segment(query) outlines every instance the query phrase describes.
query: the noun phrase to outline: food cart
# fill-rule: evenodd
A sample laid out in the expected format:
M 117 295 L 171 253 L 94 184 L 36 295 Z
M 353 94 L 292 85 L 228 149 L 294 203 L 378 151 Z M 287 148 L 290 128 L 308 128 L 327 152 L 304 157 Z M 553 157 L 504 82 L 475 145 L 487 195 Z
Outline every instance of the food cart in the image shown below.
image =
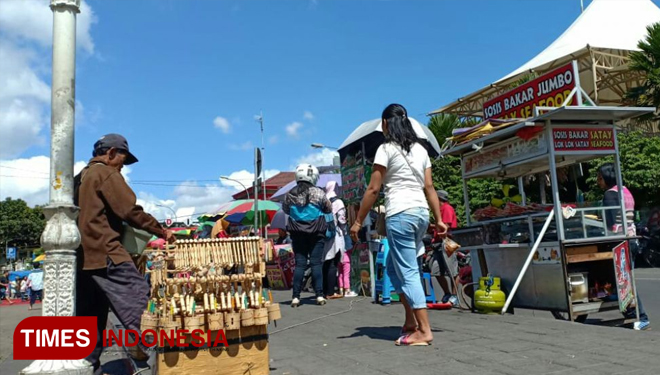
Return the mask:
M 631 264 L 629 242 L 633 237 L 627 236 L 625 229 L 616 231 L 605 223 L 606 212 L 614 211 L 623 222 L 622 228 L 628 228 L 623 196 L 622 182 L 615 123 L 651 112 L 652 108 L 565 106 L 560 108 L 536 107 L 534 117 L 526 120 L 511 120 L 506 124 L 496 123 L 497 130 L 446 149 L 441 155 L 460 156 L 467 226 L 452 232 L 455 239 L 467 250 L 473 251 L 473 276 L 475 280 L 489 274 L 499 277 L 507 297 L 502 313 L 513 307 L 552 311 L 556 318 L 583 322 L 589 314 L 607 310 L 625 310 L 636 304 L 634 276 Z M 579 174 L 586 161 L 611 155 L 615 166 L 620 203 L 615 206 L 603 206 L 598 202 L 586 202 L 578 196 L 575 200 L 561 202 L 560 194 L 567 183 L 566 176 Z M 508 181 L 519 190 L 520 202 L 507 201 L 502 209 L 491 207 L 471 212 L 468 179 L 489 178 Z M 538 196 L 539 202 L 530 202 L 530 195 Z

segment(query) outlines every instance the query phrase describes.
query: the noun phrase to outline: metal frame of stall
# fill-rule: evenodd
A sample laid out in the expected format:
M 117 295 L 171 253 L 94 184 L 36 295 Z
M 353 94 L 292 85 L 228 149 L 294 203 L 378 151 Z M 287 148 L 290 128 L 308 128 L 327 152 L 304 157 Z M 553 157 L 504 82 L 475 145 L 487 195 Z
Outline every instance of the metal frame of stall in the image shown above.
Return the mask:
M 501 278 L 503 288 L 508 295 L 502 314 L 512 307 L 554 311 L 555 316 L 566 314 L 569 320 L 584 320 L 589 313 L 625 308 L 617 301 L 572 302 L 569 275 L 570 269 L 593 268 L 601 272 L 606 263 L 615 263 L 613 245 L 624 243 L 631 239 L 625 232 L 627 225 L 623 195 L 620 160 L 619 161 L 616 122 L 652 112 L 654 108 L 577 106 L 579 107 L 536 108 L 534 117 L 444 151 L 442 155 L 458 155 L 461 159 L 464 198 L 468 227 L 452 231 L 457 239 L 464 233 L 474 239 L 485 239 L 488 225 L 505 225 L 514 221 L 526 220 L 529 233 L 529 243 L 503 244 L 469 243 L 462 248 L 476 251 L 478 256 L 472 256 L 474 280 L 489 273 Z M 550 213 L 543 212 L 476 222 L 472 222 L 467 180 L 474 178 L 517 178 L 520 192 L 526 205 L 522 177 L 546 172 L 550 174 L 553 207 Z M 620 205 L 610 207 L 579 207 L 573 209 L 571 218 L 565 218 L 559 196 L 558 168 L 588 161 L 603 156 L 614 156 Z M 622 234 L 610 232 L 604 219 L 605 210 L 620 210 L 624 229 Z M 579 218 L 584 236 L 580 238 L 566 238 L 565 221 Z M 518 132 L 529 127 L 543 128 L 527 141 L 517 137 Z M 542 242 L 552 221 L 556 226 L 557 240 Z M 574 254 L 586 246 L 599 247 L 594 254 Z M 601 226 L 605 236 L 590 236 L 588 231 Z M 603 221 L 586 218 L 588 212 L 596 212 L 602 215 Z M 634 283 L 634 272 L 631 268 L 633 297 L 636 302 L 636 289 Z M 545 216 L 543 225 L 537 235 L 535 227 Z M 544 182 L 540 184 L 541 196 L 545 201 Z M 570 135 L 587 138 L 569 139 L 568 135 Z M 589 139 L 594 134 L 604 139 Z M 628 250 L 625 261 L 630 262 Z M 609 271 L 615 268 L 610 264 Z

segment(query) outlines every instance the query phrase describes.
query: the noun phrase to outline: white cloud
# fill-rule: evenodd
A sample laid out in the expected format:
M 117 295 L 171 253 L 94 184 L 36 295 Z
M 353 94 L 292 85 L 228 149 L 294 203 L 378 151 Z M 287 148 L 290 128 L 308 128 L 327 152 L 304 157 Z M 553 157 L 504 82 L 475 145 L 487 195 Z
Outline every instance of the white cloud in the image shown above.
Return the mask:
M 254 173 L 250 172 L 246 170 L 243 170 L 234 172 L 227 176 L 229 179 L 236 180 L 243 184 L 248 190 L 252 185 L 254 181 Z M 234 181 L 221 179 L 221 181 L 223 186 L 233 187 L 235 191 L 239 191 L 245 189 L 240 184 Z M 265 174 L 267 179 L 276 175 L 281 171 L 273 169 L 271 170 L 265 170 Z
M 213 123 L 216 128 L 220 129 L 223 133 L 228 134 L 231 130 L 231 125 L 229 121 L 225 118 L 219 116 L 214 119 Z
M 0 131 L 4 136 L 0 138 L 0 158 L 8 159 L 17 157 L 33 145 L 42 146 L 46 144 L 46 137 L 42 134 L 49 121 L 49 110 L 51 91 L 47 82 L 50 71 L 50 59 L 43 59 L 51 54 L 52 36 L 52 13 L 47 0 L 0 1 L 0 67 Z M 93 10 L 83 1 L 77 23 L 77 37 L 78 45 L 83 51 L 94 53 L 94 44 L 89 32 L 91 25 L 97 21 Z M 76 102 L 82 112 L 82 103 Z
M 317 167 L 325 166 L 329 166 L 333 165 L 334 158 L 338 156 L 337 152 L 326 148 L 320 151 L 311 153 L 296 159 L 295 165 L 291 167 L 292 171 L 296 167 L 294 166 L 304 163 L 308 163 L 313 165 Z
M 0 160 L 0 199 L 4 199 L 8 197 L 15 199 L 23 199 L 31 206 L 44 204 L 48 203 L 49 197 L 49 184 L 50 158 L 47 156 L 35 156 L 30 158 L 26 158 L 9 160 Z M 79 161 L 74 164 L 74 175 L 78 173 L 85 167 L 87 163 L 83 161 Z M 128 175 L 131 171 L 129 167 L 124 167 L 122 174 L 128 182 Z
M 313 118 L 315 118 L 312 112 L 310 111 L 305 111 L 303 115 L 303 119 L 310 121 L 315 119 Z
M 272 145 L 278 143 L 279 139 L 280 138 L 276 135 L 273 135 L 268 138 L 268 143 Z
M 230 150 L 245 151 L 251 150 L 254 148 L 254 144 L 250 141 L 248 141 L 238 144 L 233 144 L 229 145 Z
M 286 126 L 286 132 L 288 136 L 295 138 L 299 138 L 299 132 L 300 130 L 303 126 L 303 124 L 299 122 L 294 122 Z
M 50 1 L 46 0 L 10 0 L 0 2 L 0 30 L 12 37 L 19 40 L 26 40 L 35 41 L 43 47 L 47 47 L 52 46 L 53 14 L 49 6 Z M 93 9 L 86 2 L 81 1 L 81 11 L 77 16 L 76 31 L 77 46 L 90 54 L 94 53 L 94 43 L 90 33 L 91 26 L 98 21 Z
M 35 51 L 17 47 L 4 38 L 0 38 L 0 100 L 0 132 L 6 136 L 0 137 L 0 158 L 11 158 L 19 155 L 32 145 L 44 145 L 45 139 L 41 133 L 47 122 L 47 109 L 50 102 L 50 88 L 36 73 L 34 66 L 39 66 L 41 63 Z

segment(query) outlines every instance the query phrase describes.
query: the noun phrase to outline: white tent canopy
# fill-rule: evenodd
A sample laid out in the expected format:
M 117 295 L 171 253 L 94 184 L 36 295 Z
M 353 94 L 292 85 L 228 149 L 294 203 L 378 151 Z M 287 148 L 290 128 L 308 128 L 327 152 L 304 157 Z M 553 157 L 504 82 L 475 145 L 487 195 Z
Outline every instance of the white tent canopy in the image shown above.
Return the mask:
M 593 0 L 585 10 L 562 35 L 540 53 L 517 69 L 494 83 L 435 111 L 429 114 L 451 113 L 461 116 L 469 116 L 482 117 L 482 106 L 484 102 L 509 90 L 514 83 L 527 73 L 534 72 L 540 75 L 574 60 L 578 60 L 581 86 L 598 105 L 620 105 L 622 96 L 631 88 L 640 84 L 641 77 L 627 70 L 628 53 L 637 49 L 638 42 L 647 36 L 646 26 L 660 21 L 660 9 L 650 0 Z

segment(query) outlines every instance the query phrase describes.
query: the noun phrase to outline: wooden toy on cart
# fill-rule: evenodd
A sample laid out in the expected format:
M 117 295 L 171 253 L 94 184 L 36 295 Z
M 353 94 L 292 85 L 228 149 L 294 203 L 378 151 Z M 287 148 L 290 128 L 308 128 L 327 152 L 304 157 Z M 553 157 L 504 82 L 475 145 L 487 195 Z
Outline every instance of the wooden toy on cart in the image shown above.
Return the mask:
M 198 374 L 269 374 L 269 366 L 267 324 L 281 318 L 279 304 L 273 303 L 271 292 L 263 290 L 262 280 L 266 273 L 266 265 L 263 258 L 263 240 L 257 237 L 240 237 L 228 239 L 184 240 L 178 242 L 176 248 L 163 251 L 157 250 L 152 252 L 152 267 L 149 271 L 151 278 L 151 298 L 142 318 L 141 330 L 202 330 L 209 331 L 213 342 L 221 329 L 228 341 L 228 346 L 199 349 L 193 346 L 185 348 L 168 346 L 169 342 L 162 342 L 165 346 L 157 348 L 159 352 L 155 374 L 193 373 Z M 192 340 L 192 335 L 187 333 L 185 342 Z

